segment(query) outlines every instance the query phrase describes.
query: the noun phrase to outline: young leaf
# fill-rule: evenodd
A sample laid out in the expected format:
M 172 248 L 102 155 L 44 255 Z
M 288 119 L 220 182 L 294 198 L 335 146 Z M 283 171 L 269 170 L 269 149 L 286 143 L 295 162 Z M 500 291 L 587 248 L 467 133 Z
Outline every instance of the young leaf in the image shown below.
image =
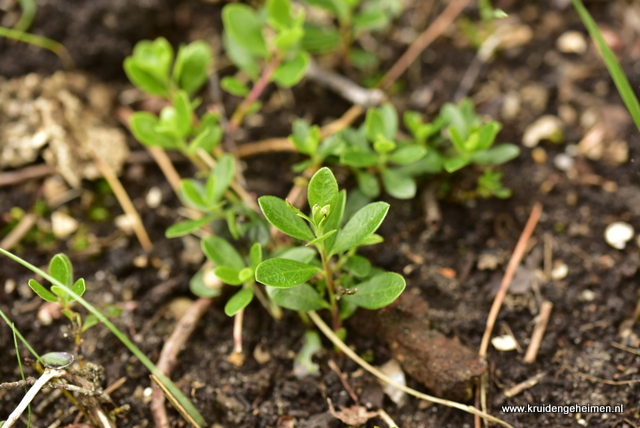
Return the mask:
M 288 206 L 286 202 L 279 198 L 272 196 L 263 196 L 258 199 L 260 207 L 268 222 L 279 230 L 288 235 L 301 240 L 308 241 L 313 240 L 314 236 L 308 226 L 302 218 L 298 217 L 294 211 Z
M 278 255 L 278 258 L 286 259 L 295 261 L 307 264 L 311 262 L 315 258 L 317 253 L 314 248 L 306 247 L 294 247 L 286 250 Z
M 243 281 L 239 277 L 239 272 L 236 270 L 228 266 L 220 266 L 214 269 L 214 273 L 221 281 L 227 284 L 237 286 L 243 284 Z
M 183 138 L 187 137 L 191 133 L 192 127 L 192 107 L 187 92 L 181 90 L 176 92 L 173 100 L 173 104 L 175 109 L 177 122 L 177 127 L 180 137 Z
M 212 52 L 210 47 L 205 41 L 195 41 L 179 49 L 173 71 L 173 79 L 181 89 L 185 91 L 190 95 L 198 91 L 207 80 L 209 68 L 213 61 Z
M 369 108 L 366 115 L 365 122 L 366 135 L 369 141 L 374 141 L 379 140 L 380 136 L 385 137 L 385 129 L 383 116 L 381 112 L 376 108 Z M 388 139 L 392 139 L 392 137 Z
M 267 0 L 266 4 L 267 18 L 269 25 L 279 31 L 290 28 L 293 22 L 291 14 L 291 0 Z
M 251 262 L 251 266 L 255 269 L 262 261 L 262 247 L 260 243 L 254 243 L 251 248 L 250 250 L 249 257 Z
M 334 14 L 338 19 L 342 23 L 346 23 L 350 15 L 349 4 L 342 0 L 305 0 L 305 2 L 313 6 L 316 6 L 326 10 Z
M 54 256 L 50 262 L 49 267 L 49 274 L 57 280 L 66 286 L 71 288 L 73 279 L 73 270 L 71 262 L 69 258 L 63 253 L 59 253 Z
M 208 197 L 209 198 L 208 202 L 215 205 L 222 197 L 228 188 L 233 179 L 235 172 L 235 160 L 233 156 L 229 154 L 225 154 L 219 158 L 218 163 L 212 173 L 215 178 L 212 190 Z
M 445 159 L 443 166 L 446 171 L 450 173 L 454 172 L 464 167 L 470 163 L 471 159 L 466 156 L 460 155 Z
M 308 195 L 309 205 L 312 209 L 315 205 L 322 207 L 329 204 L 333 210 L 338 194 L 338 185 L 334 175 L 330 169 L 326 167 L 323 167 L 314 174 L 309 183 L 308 188 Z
M 487 150 L 480 151 L 473 154 L 471 159 L 474 164 L 487 165 L 499 165 L 507 162 L 519 156 L 520 153 L 520 149 L 517 145 L 506 143 L 494 146 Z
M 365 238 L 359 246 L 364 246 L 373 245 L 384 242 L 384 238 L 381 236 L 377 234 L 372 234 Z
M 147 112 L 136 112 L 131 115 L 130 122 L 131 131 L 136 139 L 142 143 L 148 146 L 160 147 L 166 149 L 176 149 L 178 145 L 176 138 L 159 132 L 155 129 L 159 126 L 159 119 L 154 115 Z
M 203 270 L 199 270 L 191 279 L 189 283 L 189 288 L 191 292 L 197 296 L 202 297 L 211 298 L 219 296 L 221 292 L 220 288 L 215 288 L 208 286 L 204 281 L 204 276 L 205 274 Z
M 318 272 L 318 268 L 307 264 L 291 260 L 279 258 L 265 260 L 256 268 L 256 280 L 266 285 L 274 287 L 292 287 L 303 283 L 310 279 Z
M 337 230 L 341 225 L 344 214 L 346 202 L 346 191 L 342 189 L 339 193 L 336 200 L 335 206 L 332 206 L 331 212 L 325 223 L 324 230 L 328 231 Z M 324 242 L 325 250 L 330 254 L 335 241 L 337 234 L 333 234 L 328 236 Z
M 269 53 L 262 31 L 262 24 L 256 12 L 248 5 L 238 3 L 226 4 L 222 11 L 222 18 L 225 30 L 231 39 L 232 39 L 240 46 L 254 55 L 261 58 L 267 58 Z
M 343 229 L 339 231 L 336 240 L 332 249 L 331 254 L 335 254 L 343 252 L 360 245 L 366 237 L 370 235 L 376 231 L 384 219 L 389 209 L 389 204 L 382 202 L 376 202 L 367 205 L 354 214 L 352 218 L 347 223 Z
M 330 230 L 330 231 L 325 233 L 321 236 L 307 243 L 306 246 L 315 245 L 316 245 L 323 242 L 330 237 L 334 235 L 337 231 L 335 228 L 334 230 Z
M 502 128 L 501 124 L 495 121 L 493 121 L 483 125 L 480 129 L 478 135 L 479 140 L 475 150 L 483 150 L 487 149 L 492 146 L 498 133 Z
M 75 358 L 72 354 L 64 352 L 52 352 L 42 355 L 40 358 L 46 368 L 57 369 L 62 369 L 72 364 Z
M 58 302 L 58 297 L 52 293 L 37 281 L 31 278 L 28 282 L 29 287 L 36 293 L 39 297 L 48 302 Z
M 161 97 L 168 97 L 169 74 L 171 63 L 173 59 L 173 49 L 166 39 L 161 37 L 153 41 L 140 41 L 135 45 L 132 56 L 125 59 L 124 64 L 125 73 L 132 83 L 144 91 L 153 95 Z
M 346 150 L 341 154 L 340 158 L 340 162 L 342 165 L 349 166 L 357 168 L 365 168 L 376 165 L 379 160 L 379 156 L 377 153 L 364 151 L 358 148 L 354 147 Z
M 165 235 L 166 238 L 174 238 L 184 236 L 189 234 L 199 229 L 203 226 L 209 223 L 212 219 L 209 217 L 202 217 L 204 218 L 194 219 L 188 220 L 177 223 L 171 226 L 166 230 Z
M 363 278 L 369 275 L 371 269 L 371 265 L 370 261 L 366 258 L 362 256 L 357 255 L 353 255 L 347 259 L 346 267 L 352 274 L 360 278 Z
M 392 196 L 399 199 L 410 199 L 414 197 L 416 193 L 416 183 L 414 179 L 400 173 L 394 169 L 389 168 L 382 171 L 381 175 L 385 190 Z
M 254 81 L 258 80 L 259 72 L 259 67 L 257 58 L 251 54 L 251 52 L 245 49 L 225 32 L 222 38 L 224 47 L 228 57 L 238 68 L 244 72 Z
M 198 130 L 198 134 L 189 145 L 188 149 L 191 154 L 195 154 L 198 148 L 202 148 L 206 153 L 211 153 L 221 140 L 222 136 L 222 130 L 220 126 L 216 124 L 217 125 L 211 125 L 203 126 Z
M 373 174 L 366 171 L 360 170 L 355 171 L 358 187 L 363 194 L 372 199 L 377 198 L 380 193 L 380 184 L 378 178 Z
M 82 297 L 86 290 L 86 286 L 85 281 L 83 278 L 79 278 L 74 284 L 72 288 L 71 288 L 73 292 L 81 297 Z
M 375 276 L 364 282 L 357 284 L 355 294 L 349 295 L 344 295 L 342 298 L 346 301 L 350 302 L 367 309 L 378 309 L 386 306 L 393 302 L 403 291 L 406 284 L 404 278 L 400 275 L 395 273 L 387 272 Z
M 254 269 L 250 267 L 245 267 L 247 268 L 244 268 L 238 272 L 238 277 L 241 282 L 244 283 L 251 281 L 254 277 Z
M 269 296 L 275 303 L 284 308 L 299 311 L 307 311 L 325 309 L 330 309 L 329 305 L 311 285 L 305 283 L 289 288 L 279 288 L 267 286 L 266 291 Z
M 245 266 L 243 259 L 234 247 L 225 239 L 217 236 L 211 236 L 204 238 L 201 242 L 201 247 L 206 256 L 217 266 L 227 266 L 232 268 L 237 271 L 242 270 Z
M 82 332 L 86 331 L 90 328 L 98 324 L 99 322 L 98 318 L 93 314 L 88 314 L 85 318 L 82 324 Z
M 304 77 L 310 62 L 310 58 L 308 53 L 301 51 L 291 60 L 283 63 L 274 71 L 272 78 L 279 86 L 287 88 L 295 85 Z
M 225 314 L 228 316 L 234 316 L 238 312 L 248 306 L 252 300 L 254 296 L 253 289 L 252 287 L 246 287 L 237 292 L 227 303 L 224 308 Z
M 277 49 L 282 53 L 287 53 L 296 50 L 304 34 L 304 30 L 300 27 L 296 27 L 292 28 L 284 29 L 278 33 L 274 39 L 274 44 Z
M 220 84 L 221 88 L 225 90 L 231 94 L 236 96 L 243 97 L 249 94 L 249 89 L 246 84 L 241 81 L 237 78 L 233 76 L 226 76 L 221 79 Z
M 410 144 L 401 147 L 394 151 L 389 157 L 389 161 L 399 165 L 405 165 L 410 164 L 417 161 L 426 155 L 427 151 L 425 147 L 415 144 Z
M 184 179 L 180 181 L 181 186 L 179 192 L 180 197 L 184 201 L 186 205 L 189 205 L 201 210 L 206 211 L 209 206 L 205 200 L 205 190 L 203 184 L 195 180 L 189 179 Z
M 363 31 L 370 31 L 379 29 L 383 28 L 388 25 L 389 21 L 384 11 L 377 9 L 379 10 L 370 10 L 364 11 L 354 16 L 352 21 L 355 34 L 358 34 Z
M 339 31 L 333 28 L 305 23 L 304 30 L 304 34 L 301 43 L 302 49 L 313 54 L 320 54 L 334 51 L 338 46 L 341 39 Z

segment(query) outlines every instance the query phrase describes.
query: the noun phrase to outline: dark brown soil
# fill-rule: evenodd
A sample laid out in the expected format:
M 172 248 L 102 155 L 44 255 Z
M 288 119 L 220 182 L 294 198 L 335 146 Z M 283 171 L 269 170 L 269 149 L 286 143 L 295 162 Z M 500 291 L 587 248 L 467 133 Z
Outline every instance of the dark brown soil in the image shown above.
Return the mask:
M 593 44 L 584 54 L 564 54 L 556 48 L 557 37 L 572 29 L 587 34 L 567 1 L 518 2 L 507 0 L 493 2 L 533 32 L 530 42 L 501 51 L 495 60 L 483 66 L 470 93 L 479 111 L 505 123 L 498 140 L 520 143 L 526 128 L 545 113 L 562 117 L 565 139 L 563 144 L 540 143 L 536 152 L 524 147 L 519 158 L 504 166 L 505 184 L 514 191 L 509 200 L 466 199 L 463 191 L 473 188 L 477 171 L 462 172 L 449 181 L 454 190 L 439 199 L 443 221 L 438 231 L 427 232 L 421 200 L 401 201 L 390 199 L 391 211 L 380 231 L 387 242 L 366 252 L 375 264 L 406 275 L 408 292 L 416 293 L 428 300 L 431 327 L 477 351 L 497 286 L 535 201 L 545 207 L 526 256 L 498 318 L 494 337 L 510 330 L 523 349 L 529 343 L 541 302 L 549 299 L 555 305 L 535 363 L 523 363 L 524 352 L 489 349 L 489 412 L 517 427 L 640 427 L 640 386 L 626 381 L 638 379 L 638 336 L 621 337 L 620 330 L 632 318 L 640 295 L 640 249 L 635 238 L 622 251 L 611 247 L 604 241 L 604 229 L 614 221 L 626 221 L 640 232 L 640 176 L 636 163 L 640 140 L 630 121 L 616 127 L 614 139 L 628 143 L 628 158 L 618 162 L 578 155 L 569 170 L 559 170 L 553 160 L 579 142 L 590 128 L 589 111 L 597 112 L 623 105 Z M 223 314 L 223 298 L 204 316 L 171 378 L 190 396 L 211 427 L 279 427 L 280 417 L 293 417 L 297 427 L 344 427 L 328 412 L 327 397 L 338 407 L 354 404 L 327 361 L 335 360 L 358 395 L 387 412 L 402 428 L 473 427 L 473 417 L 465 413 L 412 399 L 401 409 L 381 394 L 381 387 L 351 361 L 334 352 L 328 340 L 317 359 L 322 375 L 299 380 L 292 374 L 293 360 L 307 328 L 292 311 L 277 323 L 256 303 L 246 312 L 243 344 L 249 355 L 240 369 L 226 360 L 232 349 L 232 320 Z M 125 309 L 114 321 L 154 362 L 176 322 L 167 305 L 177 297 L 190 296 L 187 283 L 198 267 L 184 252 L 185 240 L 164 238 L 164 230 L 176 221 L 180 204 L 154 163 L 127 164 L 121 179 L 138 208 L 155 247 L 146 267 L 136 267 L 134 259 L 145 254 L 133 236 L 122 235 L 112 223 L 121 210 L 112 195 L 101 195 L 99 182 L 84 182 L 83 195 L 92 195 L 110 212 L 103 222 L 91 220 L 85 196 L 67 203 L 68 211 L 102 241 L 97 253 L 73 251 L 73 242 L 26 239 L 14 251 L 36 265 L 44 267 L 53 254 L 63 251 L 71 256 L 78 275 L 89 283 L 88 300 L 100 307 L 112 302 Z M 219 32 L 219 5 L 161 0 L 139 2 L 42 0 L 33 31 L 64 43 L 81 69 L 124 86 L 121 63 L 138 39 L 164 35 L 175 43 Z M 103 326 L 96 326 L 85 335 L 84 358 L 105 368 L 105 388 L 124 376 L 127 381 L 111 395 L 116 406 L 131 406 L 118 416 L 118 427 L 144 427 L 153 424 L 145 391 L 151 384 L 146 370 Z M 426 50 L 392 101 L 403 109 L 412 108 L 411 93 L 424 88 L 434 96 L 422 109 L 431 115 L 452 98 L 475 53 L 456 27 Z M 28 271 L 4 258 L 0 263 L 0 306 L 39 352 L 74 350 L 63 319 L 45 327 L 36 320 L 40 301 L 27 289 Z M 640 39 L 640 5 L 629 0 L 586 1 L 596 20 L 606 29 L 634 89 L 639 87 Z M 289 168 L 298 158 L 281 154 L 247 160 L 248 188 L 257 194 L 285 195 L 294 176 Z M 0 75 L 8 78 L 32 72 L 50 73 L 60 67 L 54 54 L 0 39 Z M 350 105 L 308 81 L 293 91 L 294 113 L 322 123 L 341 115 Z M 42 180 L 30 180 L 12 187 L 0 188 L 0 229 L 5 235 L 13 206 L 30 212 L 41 193 Z M 262 123 L 257 122 L 244 137 L 249 140 L 287 135 L 291 112 L 267 104 Z M 502 405 L 624 405 L 621 413 L 505 413 Z M 71 425 L 76 417 L 63 397 L 34 412 L 34 426 Z M 20 379 L 10 330 L 3 322 L 0 326 L 0 383 Z M 347 340 L 359 353 L 373 355 L 375 364 L 383 364 L 392 354 L 385 344 L 351 326 Z M 22 389 L 0 390 L 0 419 L 9 414 L 23 395 Z M 391 32 L 379 41 L 394 54 L 383 61 L 390 64 L 405 50 Z M 509 399 L 503 391 L 544 371 L 544 376 L 534 385 Z M 566 263 L 568 275 L 551 280 L 544 252 L 552 250 L 552 263 Z M 152 211 L 143 200 L 153 186 L 163 191 L 163 205 Z M 516 115 L 504 115 L 505 98 L 516 93 L 522 104 Z M 263 365 L 252 356 L 257 346 L 271 356 Z M 408 12 L 396 24 L 398 28 L 409 27 L 415 18 Z M 185 426 L 181 417 L 171 409 L 172 426 Z M 376 417 L 366 427 L 387 425 Z M 408 379 L 409 386 L 425 390 L 416 380 Z M 616 342 L 632 348 L 635 353 L 611 345 Z M 442 11 L 445 2 L 435 1 L 435 12 Z M 36 407 L 48 398 L 43 394 L 36 402 Z M 142 148 L 131 139 L 134 151 Z

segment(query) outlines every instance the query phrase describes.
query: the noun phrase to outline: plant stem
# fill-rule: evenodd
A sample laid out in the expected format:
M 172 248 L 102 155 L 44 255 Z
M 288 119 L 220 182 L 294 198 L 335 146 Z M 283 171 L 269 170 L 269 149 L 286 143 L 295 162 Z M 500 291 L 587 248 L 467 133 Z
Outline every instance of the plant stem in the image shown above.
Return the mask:
M 370 373 L 390 385 L 420 399 L 449 407 L 455 408 L 471 414 L 478 415 L 488 420 L 499 424 L 509 428 L 513 428 L 513 426 L 504 421 L 479 410 L 474 407 L 443 399 L 425 394 L 398 383 L 362 359 L 335 334 L 315 311 L 306 312 L 312 320 L 321 331 L 334 345 L 355 362 Z
M 263 71 L 262 75 L 258 79 L 250 92 L 240 105 L 236 109 L 231 118 L 227 128 L 227 133 L 232 134 L 238 129 L 252 104 L 257 101 L 257 100 L 264 91 L 269 83 L 274 72 L 282 60 L 281 55 L 277 54 L 267 65 Z
M 333 277 L 332 270 L 329 264 L 329 260 L 326 254 L 326 250 L 322 244 L 319 249 L 321 256 L 323 266 L 325 275 L 325 279 L 331 305 L 332 318 L 333 322 L 333 327 L 336 332 L 341 326 L 335 293 L 335 286 L 333 281 Z

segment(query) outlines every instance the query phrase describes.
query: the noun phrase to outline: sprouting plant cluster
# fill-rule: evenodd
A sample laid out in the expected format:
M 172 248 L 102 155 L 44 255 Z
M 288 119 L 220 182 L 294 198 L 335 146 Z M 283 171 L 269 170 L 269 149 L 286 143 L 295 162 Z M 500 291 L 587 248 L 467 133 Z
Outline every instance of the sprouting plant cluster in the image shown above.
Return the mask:
M 293 125 L 293 132 L 290 139 L 298 151 L 310 158 L 294 166 L 294 170 L 301 171 L 311 166 L 330 164 L 342 165 L 350 169 L 357 180 L 359 193 L 370 199 L 378 198 L 383 188 L 389 195 L 399 199 L 415 198 L 417 186 L 416 178 L 428 174 L 453 173 L 469 165 L 481 165 L 484 171 L 478 179 L 477 194 L 486 198 L 492 196 L 503 198 L 509 197 L 511 192 L 501 184 L 502 173 L 491 168 L 516 158 L 520 152 L 519 147 L 511 143 L 494 144 L 502 125 L 495 121 L 484 122 L 476 113 L 471 100 L 465 99 L 458 105 L 448 103 L 443 106 L 439 115 L 431 122 L 424 122 L 420 113 L 413 111 L 406 111 L 403 118 L 405 127 L 410 134 L 409 138 L 397 138 L 399 123 L 398 115 L 392 104 L 385 104 L 378 108 L 369 108 L 365 121 L 359 128 L 348 128 L 321 141 L 319 128 L 298 120 Z

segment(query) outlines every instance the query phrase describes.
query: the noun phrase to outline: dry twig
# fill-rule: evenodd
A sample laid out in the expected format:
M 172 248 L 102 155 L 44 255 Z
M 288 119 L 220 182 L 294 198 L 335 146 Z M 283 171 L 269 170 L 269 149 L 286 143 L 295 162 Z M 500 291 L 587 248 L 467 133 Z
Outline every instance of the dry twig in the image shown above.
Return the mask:
M 11 250 L 31 229 L 36 223 L 37 219 L 37 215 L 33 213 L 27 213 L 5 238 L 0 241 L 0 248 L 7 250 Z
M 521 393 L 521 392 L 534 386 L 548 373 L 545 372 L 541 372 L 528 379 L 504 391 L 503 395 L 508 398 L 513 397 Z
M 550 316 L 553 305 L 550 301 L 544 301 L 541 306 L 535 327 L 528 347 L 523 360 L 526 363 L 533 363 L 535 360 Z
M 42 177 L 50 175 L 56 172 L 55 167 L 45 164 L 41 164 L 37 165 L 31 166 L 17 170 L 0 173 L 0 187 L 18 184 L 29 179 Z

